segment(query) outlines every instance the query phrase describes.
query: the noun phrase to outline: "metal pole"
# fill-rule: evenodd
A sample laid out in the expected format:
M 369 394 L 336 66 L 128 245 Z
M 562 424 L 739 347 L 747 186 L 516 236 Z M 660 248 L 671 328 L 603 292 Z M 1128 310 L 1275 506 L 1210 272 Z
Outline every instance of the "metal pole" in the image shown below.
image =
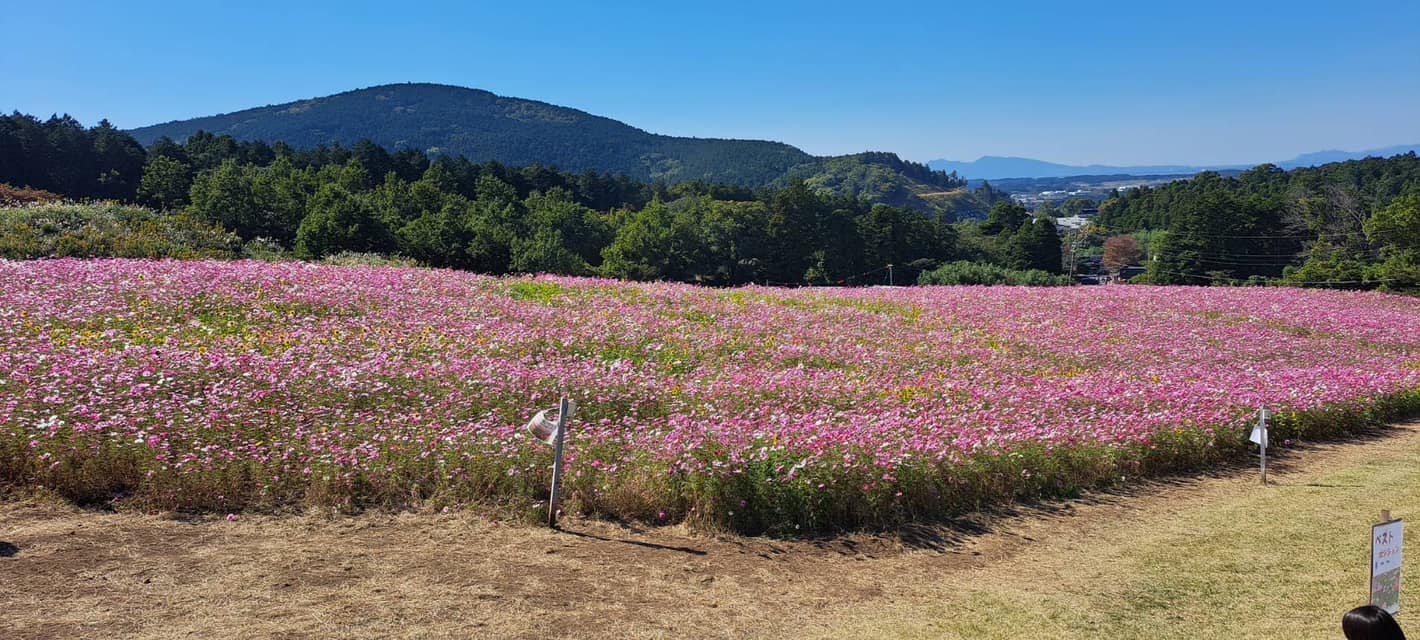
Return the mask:
M 1265 445 L 1260 446 L 1261 454 L 1261 483 L 1265 485 L 1268 483 L 1267 476 L 1267 457 Z
M 1268 425 L 1269 411 L 1264 407 L 1259 407 L 1260 422 L 1260 426 L 1262 434 L 1260 446 L 1261 462 L 1261 484 L 1267 484 L 1267 457 L 1266 450 L 1269 443 Z
M 560 402 L 557 434 L 554 445 L 554 455 L 553 472 L 549 504 L 548 527 L 557 528 L 558 511 L 560 504 L 561 477 L 563 468 L 564 441 L 570 420 L 570 404 L 568 398 L 563 397 Z

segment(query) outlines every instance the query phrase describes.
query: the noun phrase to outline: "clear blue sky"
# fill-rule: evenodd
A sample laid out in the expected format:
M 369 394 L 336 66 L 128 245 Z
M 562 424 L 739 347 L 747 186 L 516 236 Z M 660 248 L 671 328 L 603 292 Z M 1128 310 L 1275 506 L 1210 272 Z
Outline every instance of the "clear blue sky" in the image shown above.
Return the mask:
M 783 140 L 820 155 L 884 149 L 917 160 L 1015 154 L 1068 163 L 1230 163 L 1285 159 L 1302 152 L 1333 148 L 1354 150 L 1420 142 L 1420 2 L 1405 0 L 1118 2 L 890 2 L 604 2 L 598 1 L 374 3 L 288 0 L 280 3 L 12 2 L 3 12 L 5 43 L 0 46 L 0 107 L 40 115 L 66 111 L 90 125 L 104 116 L 123 128 L 289 101 L 390 82 L 423 81 L 462 85 L 570 106 L 659 133 Z

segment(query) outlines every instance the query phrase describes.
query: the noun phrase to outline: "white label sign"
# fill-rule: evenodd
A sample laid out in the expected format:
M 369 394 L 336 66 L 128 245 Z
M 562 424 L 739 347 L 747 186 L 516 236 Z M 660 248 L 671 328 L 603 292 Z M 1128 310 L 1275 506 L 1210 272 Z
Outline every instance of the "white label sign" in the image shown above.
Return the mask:
M 1401 569 L 1403 554 L 1403 521 L 1397 520 L 1391 522 L 1375 525 L 1372 533 L 1371 604 L 1384 609 L 1388 612 L 1394 614 L 1399 612 L 1400 606 Z
M 1259 410 L 1259 420 L 1251 432 L 1249 440 L 1263 448 L 1268 448 L 1267 420 L 1271 416 L 1266 408 Z

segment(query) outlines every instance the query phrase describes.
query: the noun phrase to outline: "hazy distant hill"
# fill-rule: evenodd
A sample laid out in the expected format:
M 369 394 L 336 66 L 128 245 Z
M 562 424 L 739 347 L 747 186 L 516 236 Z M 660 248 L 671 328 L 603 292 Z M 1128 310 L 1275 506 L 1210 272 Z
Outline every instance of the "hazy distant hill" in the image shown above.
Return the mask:
M 1012 157 L 984 156 L 974 161 L 966 162 L 946 160 L 932 160 L 926 164 L 938 170 L 956 173 L 967 178 L 993 180 L 1008 178 L 1046 178 L 1097 175 L 1143 176 L 1148 175 L 1189 175 L 1208 170 L 1233 170 L 1250 168 L 1254 165 L 1208 165 L 1202 166 L 1170 165 L 1120 166 L 1096 165 L 1067 165 L 1026 158 Z M 1284 169 L 1315 166 L 1328 163 L 1362 159 L 1368 157 L 1388 157 L 1413 151 L 1420 151 L 1420 145 L 1401 145 L 1355 152 L 1332 150 L 1303 154 L 1289 160 L 1274 162 Z
M 1209 169 L 1226 169 L 1247 168 L 1243 166 L 1222 166 L 1200 167 L 1180 165 L 1134 166 L 1124 167 L 1101 165 L 1067 165 L 1026 158 L 1012 157 L 984 156 L 974 161 L 966 162 L 943 160 L 933 160 L 926 163 L 931 167 L 938 170 L 953 172 L 970 179 L 1036 178 L 1063 177 L 1083 175 L 1186 175 Z
M 1410 145 L 1402 145 L 1356 152 L 1329 150 L 1303 154 L 1289 160 L 1276 163 L 1280 167 L 1287 169 L 1318 166 L 1329 163 L 1363 159 L 1367 157 L 1373 157 L 1386 158 L 1411 152 L 1420 152 L 1420 143 Z

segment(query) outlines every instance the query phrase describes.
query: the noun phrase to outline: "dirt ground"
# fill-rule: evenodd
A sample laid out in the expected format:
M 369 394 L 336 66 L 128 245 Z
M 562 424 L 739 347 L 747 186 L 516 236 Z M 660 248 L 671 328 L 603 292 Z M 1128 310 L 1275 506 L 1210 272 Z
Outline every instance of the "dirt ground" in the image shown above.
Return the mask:
M 469 515 L 253 516 L 183 520 L 155 515 L 93 512 L 29 495 L 0 496 L 0 638 L 450 638 L 1035 637 L 1135 628 L 1104 613 L 1112 598 L 1179 597 L 1161 583 L 1133 584 L 1140 570 L 1167 560 L 1170 548 L 1238 520 L 1218 508 L 1246 514 L 1289 489 L 1307 501 L 1336 476 L 1390 461 L 1398 474 L 1407 473 L 1420 458 L 1420 423 L 1409 423 L 1363 440 L 1297 447 L 1274 462 L 1275 487 L 1261 487 L 1253 469 L 1138 484 L 1126 491 L 981 515 L 944 527 L 919 527 L 892 534 L 795 541 L 696 535 L 680 528 L 636 529 L 603 522 L 571 520 L 558 532 Z M 1265 627 L 1250 628 L 1236 637 L 1270 637 Z M 1351 568 L 1337 568 L 1340 584 L 1356 579 Z M 1299 621 L 1303 629 L 1320 628 L 1320 619 Z M 1211 581 L 1198 589 L 1235 588 Z M 1149 615 L 1173 616 L 1167 606 Z M 1386 481 L 1412 482 L 1407 474 Z M 1322 600 L 1332 587 L 1319 585 Z

